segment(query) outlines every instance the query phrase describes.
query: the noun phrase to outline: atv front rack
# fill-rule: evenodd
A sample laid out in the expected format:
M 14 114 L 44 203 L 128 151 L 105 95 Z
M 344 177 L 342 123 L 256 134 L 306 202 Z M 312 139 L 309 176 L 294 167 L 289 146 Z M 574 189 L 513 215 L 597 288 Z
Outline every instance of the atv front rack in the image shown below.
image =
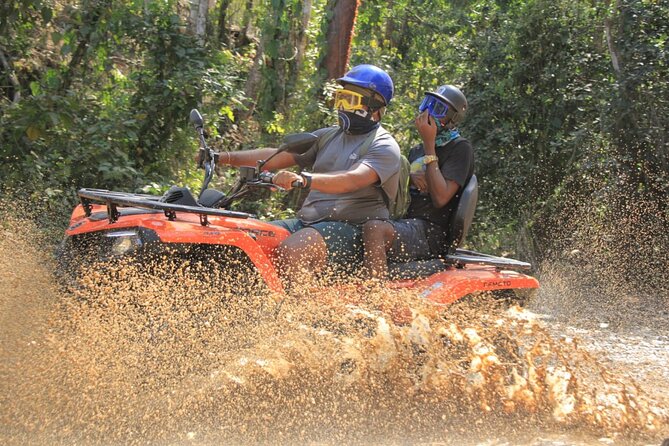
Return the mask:
M 509 258 L 490 255 L 468 250 L 456 249 L 454 253 L 445 256 L 445 263 L 457 266 L 463 266 L 468 264 L 494 266 L 499 269 L 504 269 L 518 271 L 530 271 L 533 266 L 529 263 Z
M 96 203 L 105 204 L 107 207 L 107 215 L 110 224 L 115 223 L 122 214 L 117 207 L 128 207 L 139 208 L 163 211 L 166 217 L 171 221 L 176 220 L 176 212 L 192 213 L 198 215 L 202 226 L 208 225 L 208 216 L 215 216 L 246 219 L 253 216 L 250 214 L 240 212 L 196 206 L 190 206 L 170 203 L 160 202 L 161 197 L 143 194 L 135 194 L 98 189 L 93 189 L 83 188 L 78 191 L 78 195 L 85 213 L 86 217 L 90 217 L 92 212 L 91 204 Z
M 426 277 L 444 270 L 448 267 L 463 268 L 467 265 L 476 265 L 492 267 L 499 271 L 506 270 L 510 271 L 525 272 L 530 271 L 533 266 L 529 263 L 509 258 L 499 257 L 468 250 L 456 249 L 453 253 L 439 258 L 409 261 L 410 262 L 389 263 L 389 276 L 394 279 L 415 279 L 419 277 Z

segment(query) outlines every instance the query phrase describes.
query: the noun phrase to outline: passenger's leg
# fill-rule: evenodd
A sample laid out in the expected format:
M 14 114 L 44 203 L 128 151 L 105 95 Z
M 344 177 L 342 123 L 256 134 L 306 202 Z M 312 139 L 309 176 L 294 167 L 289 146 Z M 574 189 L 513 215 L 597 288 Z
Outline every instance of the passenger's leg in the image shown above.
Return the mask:
M 386 221 L 376 220 L 370 220 L 363 225 L 364 265 L 370 277 L 385 280 L 388 275 L 387 252 L 391 247 L 395 237 L 395 231 L 392 224 Z

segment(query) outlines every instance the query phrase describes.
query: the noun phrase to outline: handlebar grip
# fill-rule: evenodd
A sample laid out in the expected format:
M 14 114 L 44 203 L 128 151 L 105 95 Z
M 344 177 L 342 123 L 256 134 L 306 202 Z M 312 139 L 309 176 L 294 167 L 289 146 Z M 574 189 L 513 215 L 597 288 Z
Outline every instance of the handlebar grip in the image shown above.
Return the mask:
M 265 172 L 260 172 L 258 175 L 258 179 L 262 182 L 268 184 L 273 184 L 273 178 L 275 174 L 270 172 L 264 171 Z
M 303 188 L 304 186 L 304 182 L 301 180 L 296 180 L 292 182 L 291 185 L 294 188 Z

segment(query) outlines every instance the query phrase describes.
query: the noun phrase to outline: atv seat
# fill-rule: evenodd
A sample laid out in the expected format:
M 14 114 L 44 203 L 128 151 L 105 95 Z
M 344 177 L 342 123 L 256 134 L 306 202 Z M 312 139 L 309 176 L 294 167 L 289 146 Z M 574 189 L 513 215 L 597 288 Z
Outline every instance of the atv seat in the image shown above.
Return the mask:
M 225 198 L 225 194 L 214 189 L 204 189 L 197 200 L 196 199 L 187 187 L 172 186 L 160 199 L 160 201 L 165 203 L 196 207 L 201 207 L 216 208 L 219 203 Z
M 450 254 L 460 247 L 466 236 L 471 225 L 473 218 L 478 198 L 478 182 L 476 176 L 474 174 L 466 184 L 460 196 L 455 212 L 451 215 L 449 223 L 449 229 L 447 235 L 447 248 L 446 253 Z
M 205 189 L 198 198 L 198 202 L 201 206 L 213 208 L 218 208 L 218 207 L 222 200 L 226 198 L 225 194 L 217 190 L 213 189 Z

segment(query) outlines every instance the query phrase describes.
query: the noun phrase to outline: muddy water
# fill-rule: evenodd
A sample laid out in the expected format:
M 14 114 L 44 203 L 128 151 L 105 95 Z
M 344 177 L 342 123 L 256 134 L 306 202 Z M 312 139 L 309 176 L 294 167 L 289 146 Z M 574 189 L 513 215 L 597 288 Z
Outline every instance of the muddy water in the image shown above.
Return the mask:
M 565 315 L 551 304 L 563 290 L 549 287 L 529 311 L 498 308 L 489 297 L 459 304 L 441 314 L 415 296 L 359 283 L 334 290 L 301 290 L 288 299 L 249 291 L 242 278 L 202 273 L 212 265 L 158 263 L 149 275 L 125 264 L 90 269 L 66 287 L 57 286 L 53 278 L 54 268 L 35 232 L 26 222 L 4 217 L 0 247 L 0 441 L 4 444 L 431 444 L 533 445 L 658 444 L 669 435 L 669 403 L 666 332 L 651 324 L 626 326 L 602 319 Z

